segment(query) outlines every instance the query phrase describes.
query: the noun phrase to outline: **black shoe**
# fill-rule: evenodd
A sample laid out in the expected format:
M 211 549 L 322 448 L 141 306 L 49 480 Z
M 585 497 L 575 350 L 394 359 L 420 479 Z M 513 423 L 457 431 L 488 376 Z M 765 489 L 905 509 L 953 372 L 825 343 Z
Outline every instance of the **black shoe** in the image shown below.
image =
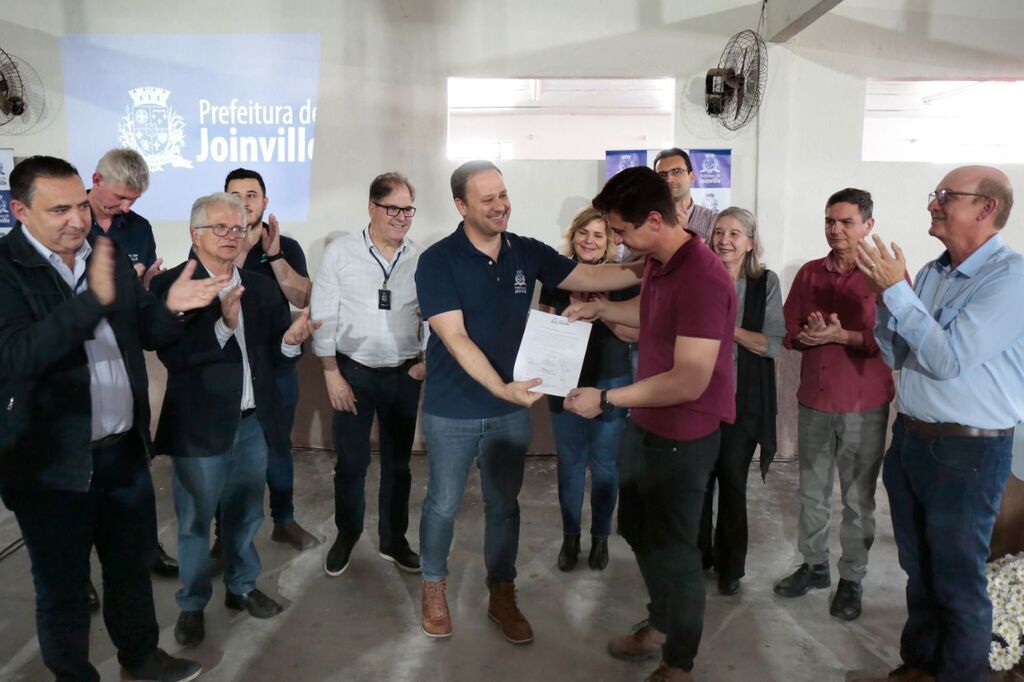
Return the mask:
M 736 594 L 740 591 L 741 587 L 740 579 L 736 578 L 726 578 L 720 577 L 718 583 L 718 589 L 720 594 L 726 596 L 731 596 Z
M 181 611 L 177 620 L 174 630 L 174 635 L 177 642 L 183 646 L 192 646 L 201 643 L 205 637 L 205 628 L 204 613 L 201 609 L 192 611 Z
M 409 573 L 419 573 L 421 572 L 419 555 L 413 551 L 409 545 L 404 542 L 393 547 L 387 547 L 381 546 L 378 553 L 380 558 L 393 562 L 399 569 Z
M 339 534 L 336 540 L 327 553 L 324 564 L 324 568 L 327 575 L 334 577 L 341 575 L 347 568 L 350 562 L 351 553 L 356 540 L 349 540 Z
M 275 616 L 283 611 L 282 606 L 256 588 L 244 595 L 236 595 L 227 590 L 225 600 L 225 607 L 237 610 L 246 610 L 252 617 L 263 619 Z
M 210 557 L 211 561 L 210 568 L 210 573 L 211 577 L 219 575 L 224 571 L 226 562 L 224 553 L 220 538 L 216 537 L 210 551 Z
M 704 571 L 713 571 L 715 568 L 715 561 L 714 556 L 712 552 L 708 551 L 709 552 L 702 552 L 702 567 Z
M 281 524 L 275 524 L 271 534 L 271 541 L 288 544 L 298 551 L 302 551 L 316 547 L 320 544 L 320 540 L 295 521 L 294 520 Z
M 150 570 L 155 574 L 162 577 L 174 577 L 178 576 L 179 569 L 177 561 L 166 552 L 162 544 L 158 543 L 156 556 Z
M 835 617 L 849 621 L 855 620 L 861 614 L 862 606 L 862 585 L 858 582 L 840 579 L 838 583 L 836 592 L 830 604 L 830 614 Z
M 138 665 L 134 666 L 121 665 L 121 680 L 144 680 L 160 682 L 186 682 L 196 679 L 202 672 L 202 666 L 197 662 L 185 659 L 172 657 L 161 649 L 157 649 L 148 658 Z
M 592 544 L 588 559 L 588 564 L 592 570 L 603 570 L 607 565 L 609 561 L 607 542 L 607 538 L 599 538 L 592 536 Z
M 89 610 L 94 613 L 99 611 L 101 607 L 100 598 L 96 589 L 91 580 L 89 580 L 87 584 L 88 585 L 87 592 Z
M 819 564 L 812 566 L 804 562 L 794 573 L 778 582 L 774 588 L 775 594 L 789 598 L 803 596 L 812 589 L 830 587 L 830 575 L 828 563 Z
M 564 534 L 562 544 L 557 559 L 557 565 L 559 569 L 564 572 L 571 571 L 576 566 L 580 549 L 580 534 Z

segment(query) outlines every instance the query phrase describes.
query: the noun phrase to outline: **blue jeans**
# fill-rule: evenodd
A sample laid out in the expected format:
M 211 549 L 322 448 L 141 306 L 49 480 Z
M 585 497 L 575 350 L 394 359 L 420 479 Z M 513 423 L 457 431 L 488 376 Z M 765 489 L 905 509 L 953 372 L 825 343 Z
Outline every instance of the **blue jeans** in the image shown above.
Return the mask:
M 294 423 L 295 413 L 299 397 L 299 388 L 297 366 L 293 362 L 275 367 L 275 378 L 278 391 L 278 411 L 281 417 L 283 429 L 288 439 L 289 447 L 282 451 L 272 449 L 268 451 L 266 481 L 269 492 L 269 500 L 271 513 L 274 524 L 279 525 L 294 521 L 293 489 L 294 485 L 294 472 L 290 436 Z
M 230 451 L 222 455 L 195 458 L 173 457 L 173 495 L 178 525 L 178 554 L 180 587 L 175 596 L 180 609 L 188 611 L 202 610 L 212 595 L 209 548 L 209 530 L 216 508 L 220 506 L 221 538 L 226 560 L 224 580 L 228 590 L 238 596 L 253 590 L 262 566 L 253 542 L 263 519 L 263 494 L 267 465 L 267 444 L 257 416 L 252 414 L 240 420 L 234 442 Z
M 91 549 L 95 545 L 102 570 L 104 622 L 122 665 L 138 665 L 157 648 L 159 632 L 154 607 L 150 570 L 156 551 L 156 523 L 154 494 L 146 457 L 140 437 L 132 432 L 113 446 L 93 452 L 94 470 L 89 492 L 47 490 L 4 490 L 3 501 L 16 515 L 31 561 L 31 570 L 36 593 L 36 617 L 39 645 L 44 663 L 58 680 L 100 680 L 98 673 L 89 662 L 90 616 L 86 588 L 89 579 Z
M 611 521 L 618 495 L 618 459 L 622 434 L 627 412 L 626 408 L 617 408 L 593 419 L 587 419 L 561 409 L 552 410 L 551 414 L 558 459 L 558 489 L 564 534 L 577 535 L 581 533 L 581 518 L 584 496 L 586 469 L 589 464 L 591 475 L 591 535 L 598 538 L 607 538 L 611 532 Z M 596 381 L 596 387 L 600 389 L 616 388 L 632 383 L 627 375 Z
M 893 440 L 884 461 L 883 481 L 889 496 L 892 521 L 900 564 L 908 576 L 906 591 L 908 618 L 901 637 L 901 657 L 905 663 L 934 674 L 939 682 L 972 682 L 988 679 L 988 656 L 992 634 L 992 607 L 988 597 L 984 569 L 1001 496 L 1010 470 L 1012 437 L 990 438 L 956 437 L 928 438 L 909 431 L 899 416 L 893 426 Z
M 480 471 L 485 514 L 484 554 L 488 585 L 515 580 L 520 521 L 520 510 L 517 497 L 523 482 L 525 458 L 530 439 L 530 422 L 528 409 L 520 409 L 508 415 L 482 419 L 453 419 L 424 414 L 422 418 L 423 430 L 426 440 L 429 471 L 427 492 L 421 513 L 420 540 L 422 573 L 425 580 L 435 581 L 445 579 L 448 573 L 447 562 L 453 535 L 455 517 L 459 510 L 471 464 L 476 460 Z

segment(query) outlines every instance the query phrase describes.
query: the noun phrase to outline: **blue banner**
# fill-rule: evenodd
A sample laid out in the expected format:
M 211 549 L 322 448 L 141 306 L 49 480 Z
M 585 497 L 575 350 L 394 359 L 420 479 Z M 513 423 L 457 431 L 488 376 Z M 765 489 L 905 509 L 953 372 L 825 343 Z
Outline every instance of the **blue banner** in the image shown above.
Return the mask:
M 192 201 L 202 195 L 222 190 L 225 174 L 241 166 L 263 174 L 274 213 L 284 221 L 308 218 L 310 161 L 313 156 L 319 60 L 319 36 L 315 34 L 239 35 L 69 35 L 60 39 L 70 157 L 87 181 L 100 157 L 112 147 L 133 147 L 145 157 L 151 173 L 151 186 L 137 204 L 138 212 L 151 219 L 187 220 Z
M 0 236 L 4 235 L 15 225 L 15 219 L 10 206 L 11 194 L 9 176 L 14 164 L 13 153 L 13 149 L 7 148 L 0 148 Z

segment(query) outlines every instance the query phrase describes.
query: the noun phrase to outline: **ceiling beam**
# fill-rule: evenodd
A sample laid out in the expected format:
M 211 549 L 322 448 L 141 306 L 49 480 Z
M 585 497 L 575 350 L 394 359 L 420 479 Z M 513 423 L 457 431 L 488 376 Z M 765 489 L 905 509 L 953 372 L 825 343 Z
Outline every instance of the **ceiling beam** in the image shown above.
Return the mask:
M 783 43 L 789 40 L 839 4 L 842 0 L 768 0 L 767 5 L 766 34 L 769 42 Z

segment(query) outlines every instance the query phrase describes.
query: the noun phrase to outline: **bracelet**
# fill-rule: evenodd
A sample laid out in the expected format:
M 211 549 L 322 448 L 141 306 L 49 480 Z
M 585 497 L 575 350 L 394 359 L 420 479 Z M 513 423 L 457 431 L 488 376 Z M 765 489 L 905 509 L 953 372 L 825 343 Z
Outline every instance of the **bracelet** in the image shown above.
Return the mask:
M 265 255 L 264 262 L 270 263 L 284 258 L 283 254 L 280 250 L 277 254 L 271 255 Z

